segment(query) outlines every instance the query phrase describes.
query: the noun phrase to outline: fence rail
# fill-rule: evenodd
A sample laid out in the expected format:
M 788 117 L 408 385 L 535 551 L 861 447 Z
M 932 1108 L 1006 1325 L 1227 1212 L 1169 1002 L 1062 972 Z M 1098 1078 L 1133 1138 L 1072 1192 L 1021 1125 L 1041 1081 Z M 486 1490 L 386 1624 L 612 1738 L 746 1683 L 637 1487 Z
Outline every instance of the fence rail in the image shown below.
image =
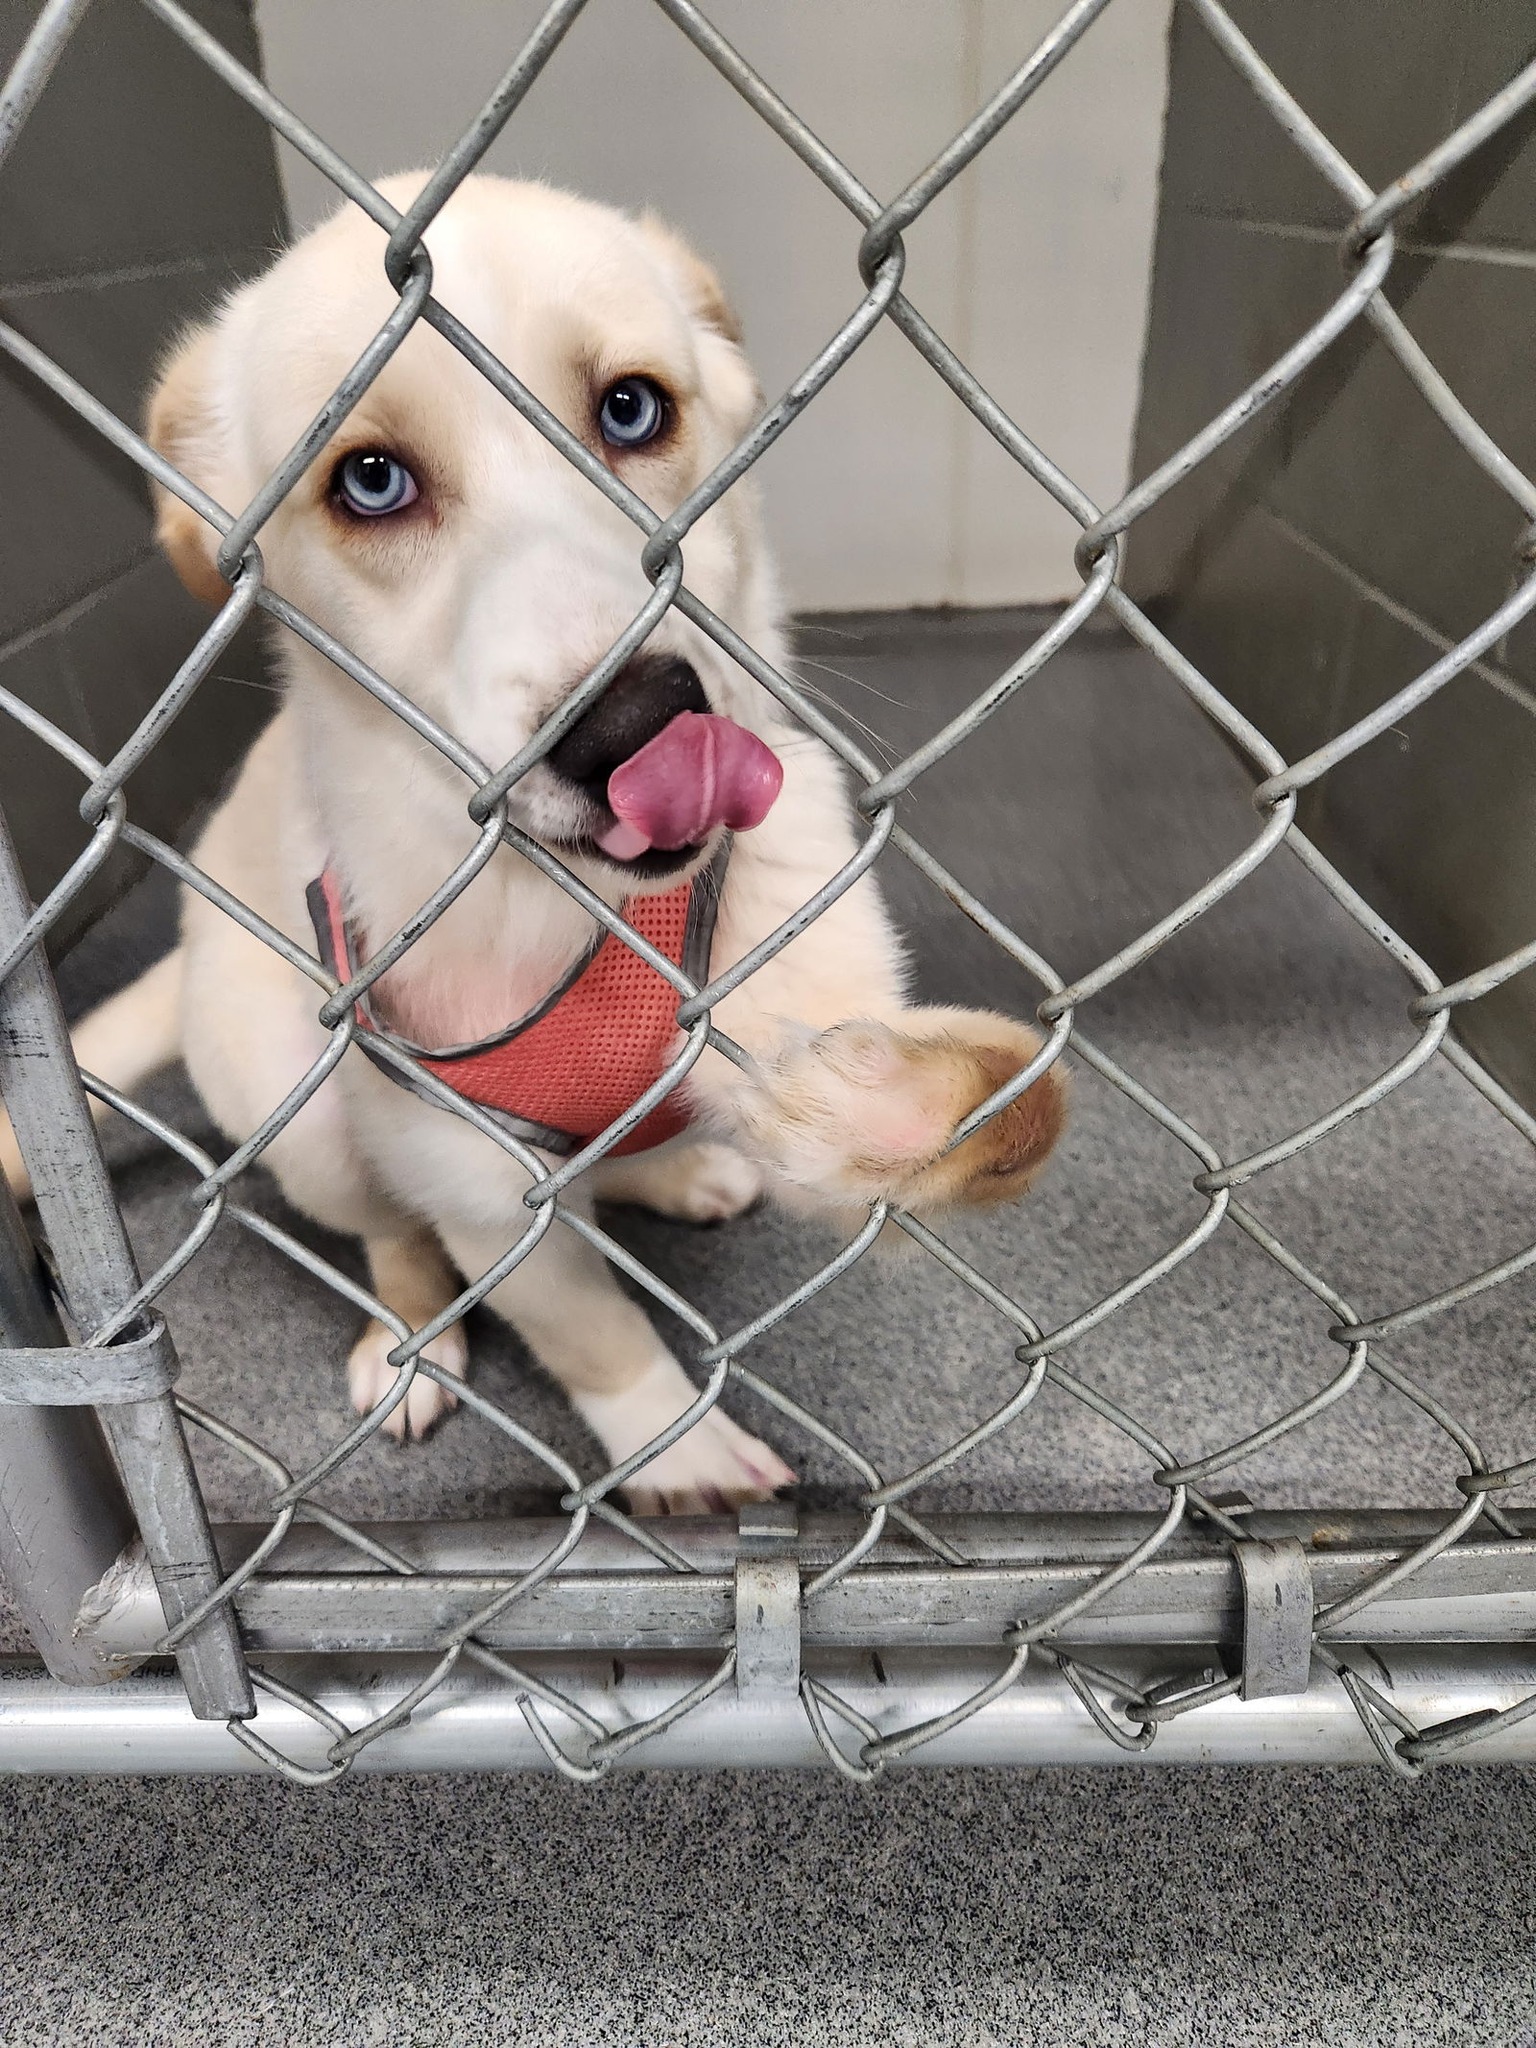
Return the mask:
M 1468 456 L 1533 520 L 1536 488 L 1466 411 L 1385 297 L 1397 223 L 1536 98 L 1536 63 L 1378 194 L 1310 121 L 1216 0 L 1181 0 L 1337 196 L 1343 276 L 1332 304 L 1186 445 L 1110 507 L 1097 506 L 1007 415 L 903 290 L 904 235 L 1104 17 L 1112 0 L 1079 0 L 932 163 L 883 204 L 688 0 L 655 4 L 849 212 L 850 314 L 711 476 L 666 519 L 634 497 L 434 295 L 424 233 L 554 57 L 584 0 L 556 0 L 409 210 L 402 215 L 173 0 L 141 0 L 151 15 L 389 234 L 384 266 L 399 302 L 315 422 L 246 507 L 219 507 L 16 328 L 0 321 L 0 350 L 220 532 L 229 599 L 149 715 L 111 761 L 98 761 L 33 708 L 0 690 L 0 707 L 80 773 L 87 847 L 34 911 L 0 841 L 0 1079 L 74 1332 L 70 1343 L 10 1216 L 0 1217 L 0 1525 L 12 1530 L 4 1558 L 49 1666 L 0 1672 L 0 1768 L 272 1769 L 311 1784 L 353 1768 L 551 1767 L 580 1782 L 638 1763 L 824 1763 L 858 1780 L 909 1761 L 1372 1758 L 1409 1777 L 1436 1761 L 1536 1756 L 1536 1518 L 1499 1505 L 1536 1457 L 1492 1469 L 1471 1433 L 1391 1357 L 1392 1338 L 1508 1281 L 1536 1260 L 1536 1245 L 1369 1321 L 1272 1231 L 1248 1197 L 1265 1173 L 1380 1105 L 1432 1060 L 1448 1062 L 1527 1140 L 1536 1123 L 1453 1035 L 1456 1010 L 1532 964 L 1528 945 L 1448 988 L 1296 829 L 1297 795 L 1467 669 L 1536 606 L 1536 527 L 1527 527 L 1510 596 L 1439 661 L 1307 758 L 1288 763 L 1119 587 L 1122 539 L 1140 516 L 1274 403 L 1360 321 L 1370 325 Z M 673 606 L 712 638 L 853 772 L 866 841 L 802 914 L 819 916 L 883 850 L 905 859 L 1034 981 L 1049 1040 L 1025 1081 L 1066 1051 L 1177 1141 L 1204 1208 L 1192 1228 L 1066 1323 L 1049 1330 L 926 1222 L 883 1208 L 804 1285 L 739 1331 L 722 1331 L 560 1197 L 570 1179 L 481 1117 L 476 1124 L 533 1175 L 527 1242 L 552 1225 L 575 1229 L 692 1329 L 705 1403 L 742 1384 L 844 1461 L 856 1510 L 842 1517 L 744 1509 L 738 1525 L 657 1530 L 619 1510 L 619 1471 L 586 1478 L 478 1389 L 456 1390 L 479 1419 L 535 1452 L 565 1494 L 560 1517 L 514 1524 L 364 1526 L 327 1507 L 318 1489 L 384 1421 L 376 1409 L 303 1473 L 173 1390 L 174 1359 L 153 1304 L 217 1228 L 241 1228 L 395 1330 L 403 1375 L 437 1373 L 414 1332 L 318 1253 L 238 1200 L 238 1182 L 352 1043 L 355 998 L 510 843 L 629 944 L 635 934 L 506 819 L 505 796 Z M 1076 520 L 1082 592 L 980 697 L 895 767 L 885 768 L 687 587 L 688 532 L 800 416 L 882 322 L 893 324 L 1001 447 Z M 623 637 L 514 761 L 485 763 L 265 581 L 261 528 L 412 328 L 425 321 L 632 522 L 653 593 Z M 480 842 L 406 930 L 346 985 L 131 818 L 123 786 L 254 607 L 302 637 L 459 770 Z M 1245 850 L 1114 954 L 1071 983 L 896 821 L 896 798 L 996 718 L 1096 614 L 1119 622 L 1233 744 L 1251 772 L 1256 823 Z M 195 1170 L 195 1218 L 181 1246 L 147 1279 L 135 1269 L 64 1038 L 40 943 L 116 845 L 145 853 L 308 974 L 329 1044 L 302 1086 L 222 1164 L 153 1114 L 86 1077 L 85 1084 Z M 1364 1089 L 1233 1161 L 1083 1030 L 1093 1002 L 1284 848 L 1401 970 L 1412 1047 Z M 904 1473 L 890 1473 L 753 1369 L 752 1344 L 861 1259 L 888 1225 L 995 1309 L 1017 1334 L 1017 1391 Z M 1071 1366 L 1072 1345 L 1234 1229 L 1308 1294 L 1340 1357 L 1331 1379 L 1236 1442 L 1173 1447 Z M 1442 1431 L 1457 1506 L 1398 1514 L 1265 1515 L 1226 1491 L 1249 1458 L 1346 1399 L 1371 1374 Z M 921 1489 L 1028 1415 L 1046 1385 L 1121 1433 L 1165 1505 L 1146 1517 L 924 1516 Z M 253 1527 L 210 1529 L 187 1450 L 188 1424 L 243 1458 L 271 1487 L 268 1518 Z M 0 96 L 0 165 L 34 107 L 90 0 L 48 0 Z M 738 966 L 702 989 L 673 972 L 686 1044 L 663 1078 L 675 1088 L 703 1047 Z M 16 1533 L 39 1503 L 27 1480 L 45 1453 L 68 1484 L 49 1493 L 51 1584 Z M 66 1684 L 169 1655 L 177 1661 L 84 1693 Z M 447 1115 L 477 1116 L 418 1068 Z M 458 1316 L 495 1284 L 494 1267 L 453 1304 Z M 1020 1091 L 1016 1080 L 967 1121 L 969 1130 Z M 794 936 L 785 926 L 746 964 L 749 971 Z M 114 1452 L 108 1465 L 87 1419 L 93 1406 Z

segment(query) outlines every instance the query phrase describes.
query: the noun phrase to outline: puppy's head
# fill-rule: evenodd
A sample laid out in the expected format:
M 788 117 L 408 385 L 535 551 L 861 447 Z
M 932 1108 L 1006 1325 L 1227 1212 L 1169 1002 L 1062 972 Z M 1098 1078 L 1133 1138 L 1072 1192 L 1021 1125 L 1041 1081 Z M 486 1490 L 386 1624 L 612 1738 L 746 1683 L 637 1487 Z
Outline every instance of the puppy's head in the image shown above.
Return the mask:
M 441 336 L 419 323 L 259 536 L 270 582 L 494 766 L 515 753 L 628 625 L 650 593 L 639 559 L 644 536 Z M 739 439 L 761 400 L 716 278 L 670 230 L 542 187 L 477 176 L 460 188 L 427 233 L 436 296 L 607 466 L 663 517 L 681 503 Z M 516 821 L 556 849 L 625 869 L 636 886 L 660 886 L 706 854 L 735 797 L 751 811 L 751 779 L 776 772 L 751 730 L 765 723 L 762 693 L 700 633 L 670 612 L 611 688 L 511 794 Z M 149 435 L 155 446 L 229 511 L 240 511 L 306 428 L 397 301 L 383 274 L 384 232 L 351 207 L 306 237 L 175 351 L 149 404 Z M 772 607 L 750 499 L 735 488 L 687 534 L 687 584 L 716 610 L 750 630 Z M 216 532 L 172 495 L 157 490 L 160 541 L 188 587 L 213 602 L 225 595 Z M 288 638 L 285 657 L 296 683 L 336 692 L 367 719 L 367 701 L 316 654 Z M 413 174 L 380 188 L 403 210 L 422 181 Z M 610 805 L 610 787 L 635 791 L 628 821 Z M 690 809 L 694 764 L 711 792 Z

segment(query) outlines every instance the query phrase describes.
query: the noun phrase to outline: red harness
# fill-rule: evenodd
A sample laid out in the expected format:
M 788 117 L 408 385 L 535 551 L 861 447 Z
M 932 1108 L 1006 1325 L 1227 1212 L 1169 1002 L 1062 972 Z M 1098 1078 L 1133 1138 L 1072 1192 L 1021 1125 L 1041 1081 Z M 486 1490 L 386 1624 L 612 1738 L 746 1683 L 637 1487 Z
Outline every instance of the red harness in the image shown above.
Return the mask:
M 364 1052 L 373 1036 L 387 1036 L 461 1096 L 495 1113 L 515 1134 L 545 1150 L 567 1155 L 598 1136 L 656 1080 L 679 1049 L 678 991 L 616 935 L 603 930 L 591 949 L 534 1008 L 504 1031 L 476 1043 L 431 1050 L 414 1045 L 378 1023 L 365 996 L 356 1007 Z M 729 851 L 728 840 L 708 869 L 668 892 L 626 900 L 619 914 L 695 983 L 707 981 L 716 912 Z M 308 889 L 308 902 L 323 960 L 339 980 L 351 979 L 357 957 L 334 870 L 329 869 Z M 621 1156 L 657 1146 L 686 1128 L 691 1115 L 675 1089 L 608 1156 Z M 385 1072 L 408 1087 L 412 1079 L 389 1061 L 375 1059 Z

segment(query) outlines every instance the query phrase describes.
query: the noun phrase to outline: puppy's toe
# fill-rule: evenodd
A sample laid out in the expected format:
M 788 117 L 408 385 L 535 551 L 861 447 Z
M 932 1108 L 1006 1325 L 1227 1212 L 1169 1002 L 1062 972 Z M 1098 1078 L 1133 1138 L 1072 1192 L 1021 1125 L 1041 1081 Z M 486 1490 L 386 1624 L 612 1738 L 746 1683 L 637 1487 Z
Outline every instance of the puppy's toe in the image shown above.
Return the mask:
M 367 1414 L 393 1389 L 398 1374 L 387 1358 L 399 1339 L 383 1325 L 372 1320 L 349 1356 L 348 1375 L 352 1404 L 359 1413 Z M 398 1441 L 421 1440 L 442 1417 L 458 1405 L 456 1394 L 426 1373 L 418 1370 L 403 1399 L 390 1411 L 381 1428 Z M 461 1325 L 454 1325 L 435 1340 L 428 1355 L 433 1362 L 461 1379 L 467 1376 L 468 1346 Z
M 634 1203 L 665 1216 L 700 1223 L 724 1221 L 742 1214 L 758 1200 L 763 1190 L 763 1172 L 737 1150 L 725 1144 L 703 1140 L 609 1162 L 597 1169 L 597 1192 L 608 1200 Z
M 727 1220 L 742 1214 L 761 1197 L 764 1177 L 758 1167 L 727 1145 L 702 1141 L 680 1156 L 672 1202 L 662 1213 L 701 1223 Z
M 780 1488 L 794 1483 L 796 1475 L 769 1446 L 747 1433 L 725 1415 L 714 1409 L 683 1437 L 639 1470 L 624 1491 L 632 1509 L 638 1515 L 689 1515 L 730 1513 L 744 1503 L 768 1499 Z
M 744 1431 L 716 1406 L 675 1442 L 641 1466 L 623 1490 L 633 1510 L 641 1514 L 722 1514 L 745 1502 L 764 1499 L 795 1481 L 795 1474 L 769 1446 Z M 611 1465 L 619 1465 L 657 1437 L 695 1402 L 697 1391 L 674 1359 L 663 1356 L 621 1393 L 575 1396 L 576 1404 L 602 1442 Z
M 29 1200 L 31 1193 L 30 1178 L 8 1116 L 0 1108 L 0 1174 L 18 1202 Z

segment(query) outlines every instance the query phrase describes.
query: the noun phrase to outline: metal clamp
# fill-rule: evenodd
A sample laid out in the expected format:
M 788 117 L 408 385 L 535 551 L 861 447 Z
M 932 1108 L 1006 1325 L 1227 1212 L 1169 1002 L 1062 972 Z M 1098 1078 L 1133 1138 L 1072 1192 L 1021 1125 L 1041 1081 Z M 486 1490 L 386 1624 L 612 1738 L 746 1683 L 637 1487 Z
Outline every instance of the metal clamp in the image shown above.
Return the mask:
M 736 1576 L 736 1683 L 739 1692 L 759 1695 L 796 1695 L 799 1689 L 801 1648 L 797 1510 L 792 1504 L 772 1501 L 744 1506 L 739 1510 Z
M 1233 1546 L 1243 1589 L 1242 1699 L 1253 1699 L 1297 1695 L 1308 1691 L 1315 1607 L 1312 1577 L 1307 1552 L 1299 1540 L 1288 1537 L 1274 1540 L 1249 1539 Z
M 105 1346 L 0 1347 L 0 1404 L 30 1406 L 124 1405 L 156 1397 L 170 1390 L 179 1372 L 178 1362 L 162 1317 L 153 1311 L 131 1331 Z

